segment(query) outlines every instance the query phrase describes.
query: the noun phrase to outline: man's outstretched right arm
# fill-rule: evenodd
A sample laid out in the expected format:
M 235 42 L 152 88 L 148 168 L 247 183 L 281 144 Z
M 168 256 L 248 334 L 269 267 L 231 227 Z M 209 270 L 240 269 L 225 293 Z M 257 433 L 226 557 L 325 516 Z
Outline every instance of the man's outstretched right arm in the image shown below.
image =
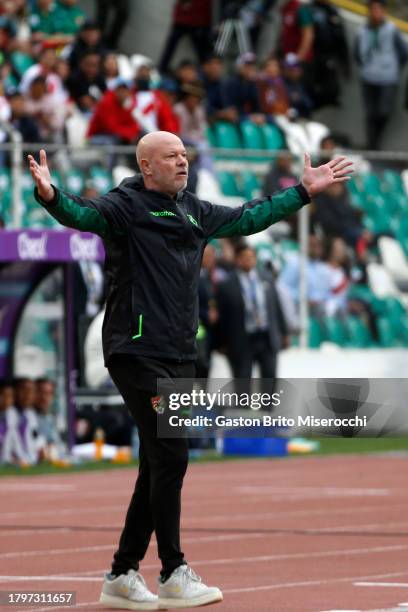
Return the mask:
M 36 186 L 34 195 L 37 201 L 58 221 L 65 226 L 84 231 L 95 233 L 104 239 L 108 239 L 119 233 L 117 220 L 113 218 L 113 207 L 109 206 L 110 202 L 109 194 L 96 199 L 86 199 L 71 195 L 54 187 L 51 182 L 45 151 L 40 150 L 40 164 L 38 164 L 32 156 L 28 156 L 32 176 Z

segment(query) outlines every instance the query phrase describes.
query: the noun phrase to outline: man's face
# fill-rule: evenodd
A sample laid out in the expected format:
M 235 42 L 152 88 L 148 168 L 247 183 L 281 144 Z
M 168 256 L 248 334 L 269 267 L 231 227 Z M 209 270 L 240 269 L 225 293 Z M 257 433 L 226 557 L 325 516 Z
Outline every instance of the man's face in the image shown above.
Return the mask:
M 314 260 L 318 260 L 321 259 L 323 251 L 322 244 L 318 237 L 316 236 L 310 236 L 309 241 L 309 258 Z
M 81 34 L 80 36 L 87 46 L 91 47 L 96 46 L 99 42 L 101 37 L 101 33 L 99 29 L 95 28 L 84 30 Z
M 142 165 L 144 173 L 152 178 L 157 189 L 162 192 L 174 195 L 178 192 L 186 188 L 188 176 L 188 163 L 186 151 L 182 142 L 172 138 L 157 147 L 151 155 L 149 160 L 143 160 Z
M 54 50 L 52 49 L 47 49 L 42 54 L 40 62 L 42 66 L 48 70 L 52 70 L 55 68 L 56 62 L 56 54 Z
M 33 381 L 27 380 L 19 383 L 16 387 L 15 394 L 16 398 L 16 402 L 21 408 L 25 408 L 32 407 L 34 403 L 35 397 L 35 386 Z
M 373 3 L 369 5 L 369 9 L 368 13 L 370 21 L 375 25 L 381 24 L 385 18 L 386 13 L 385 8 L 381 3 L 377 2 L 373 2 Z
M 18 118 L 22 117 L 25 113 L 25 102 L 23 96 L 19 95 L 15 95 L 10 101 L 10 104 L 12 112 L 12 114 L 14 118 Z
M 216 58 L 212 58 L 206 62 L 203 66 L 203 71 L 206 76 L 211 80 L 217 80 L 221 78 L 223 73 L 223 65 L 222 60 Z
M 246 63 L 239 67 L 239 72 L 243 79 L 248 80 L 255 80 L 257 75 L 257 68 L 255 63 Z
M 91 80 L 95 78 L 99 74 L 100 68 L 100 57 L 96 54 L 91 54 L 84 57 L 80 64 L 81 70 L 87 78 Z
M 36 395 L 36 399 L 35 403 L 37 408 L 39 409 L 41 413 L 46 414 L 48 411 L 53 401 L 54 397 L 54 385 L 50 382 L 37 383 Z
M 242 271 L 247 273 L 254 269 L 256 265 L 256 254 L 252 248 L 246 248 L 237 255 L 236 262 L 237 267 Z

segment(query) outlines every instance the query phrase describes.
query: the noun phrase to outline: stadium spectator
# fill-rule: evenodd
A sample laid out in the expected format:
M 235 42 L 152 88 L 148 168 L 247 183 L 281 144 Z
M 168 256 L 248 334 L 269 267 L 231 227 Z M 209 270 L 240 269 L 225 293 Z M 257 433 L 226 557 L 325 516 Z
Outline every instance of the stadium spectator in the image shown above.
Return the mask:
M 237 247 L 235 260 L 236 268 L 225 281 L 220 283 L 217 290 L 217 304 L 219 315 L 220 344 L 228 359 L 235 379 L 243 379 L 243 388 L 247 388 L 254 363 L 259 363 L 262 379 L 274 379 L 276 375 L 277 355 L 280 349 L 288 344 L 286 324 L 272 274 L 256 270 L 257 258 L 253 248 L 244 244 Z M 263 381 L 263 391 L 270 391 L 270 383 Z
M 145 133 L 157 130 L 161 130 L 178 133 L 179 127 L 179 121 L 177 115 L 173 110 L 166 97 L 158 90 L 151 90 L 151 75 L 152 67 L 149 65 L 140 65 L 136 73 L 134 83 L 136 88 L 133 115 Z
M 202 80 L 206 93 L 206 112 L 208 121 L 225 120 L 225 121 L 238 122 L 239 118 L 238 113 L 236 108 L 232 106 L 227 106 L 225 91 L 224 66 L 223 60 L 218 56 L 213 54 L 206 58 L 202 64 L 201 68 L 202 72 Z
M 72 70 L 78 70 L 80 62 L 82 58 L 86 53 L 91 52 L 95 53 L 103 57 L 106 52 L 106 48 L 101 39 L 101 32 L 96 23 L 88 20 L 83 23 L 71 48 L 69 54 L 69 63 Z
M 349 295 L 350 289 L 353 284 L 352 263 L 346 243 L 341 238 L 337 237 L 327 241 L 326 250 L 324 257 L 329 270 L 331 282 L 331 287 L 330 296 L 326 304 L 326 312 L 327 316 L 332 316 L 343 317 L 347 315 L 353 315 L 361 318 L 369 328 L 373 338 L 378 340 L 378 329 L 375 315 L 373 311 L 370 303 L 361 298 L 354 297 Z
M 106 144 L 119 143 L 130 144 L 136 142 L 140 136 L 141 129 L 132 112 L 134 108 L 134 98 L 128 82 L 122 79 L 117 79 L 115 86 L 106 92 L 94 109 L 94 113 L 91 119 L 88 131 L 88 136 L 94 144 Z
M 60 77 L 57 73 L 57 56 L 55 50 L 50 48 L 46 48 L 41 51 L 38 63 L 33 65 L 25 71 L 22 77 L 19 88 L 23 95 L 27 95 L 30 89 L 31 83 L 36 77 L 41 76 L 46 79 L 47 88 L 47 92 L 59 98 L 59 103 L 65 102 L 67 97 L 67 93 Z
M 314 29 L 314 37 L 312 71 L 312 81 L 313 97 L 316 108 L 332 105 L 339 106 L 341 90 L 340 75 L 350 77 L 350 57 L 346 35 L 341 16 L 337 8 L 328 0 L 313 0 L 311 7 Z
M 368 19 L 365 25 L 358 32 L 355 45 L 355 57 L 360 69 L 360 73 L 365 111 L 367 143 L 369 149 L 376 150 L 380 147 L 384 131 L 395 107 L 398 85 L 403 67 L 408 59 L 408 47 L 395 25 L 387 18 L 385 0 L 370 0 L 369 5 Z
M 130 13 L 130 0 L 96 0 L 97 15 L 96 19 L 99 27 L 103 35 L 104 40 L 108 48 L 115 50 L 118 48 L 119 40 L 123 30 L 127 24 Z M 113 12 L 113 17 L 109 14 Z
M 59 27 L 59 32 L 71 37 L 72 40 L 78 32 L 86 19 L 86 14 L 79 6 L 79 0 L 59 0 L 58 7 L 58 16 L 57 16 Z
M 29 464 L 35 464 L 39 461 L 44 444 L 44 440 L 39 434 L 39 427 L 37 415 L 34 408 L 35 394 L 35 385 L 32 379 L 23 377 L 15 380 L 14 384 L 15 396 L 15 405 L 20 415 L 19 430 L 23 446 L 26 459 Z
M 226 101 L 227 107 L 235 107 L 238 113 L 240 120 L 249 119 L 258 124 L 265 123 L 265 115 L 261 113 L 259 96 L 256 79 L 257 75 L 256 56 L 250 52 L 240 55 L 236 62 L 236 73 L 226 79 L 225 90 Z
M 11 382 L 3 381 L 0 384 L 0 464 L 17 464 L 22 465 L 26 463 L 26 457 L 22 441 L 19 430 L 20 415 L 14 406 L 14 390 Z
M 47 90 L 47 84 L 45 76 L 37 76 L 30 84 L 29 92 L 25 99 L 25 112 L 36 122 L 42 142 L 61 142 L 63 139 L 63 131 L 68 110 L 65 106 L 60 104 L 58 98 Z
M 177 83 L 174 79 L 168 78 L 163 78 L 160 82 L 158 90 L 166 100 L 172 109 L 178 100 L 179 88 Z
M 180 137 L 184 140 L 198 147 L 207 144 L 205 133 L 206 125 L 207 127 L 205 109 L 203 104 L 204 90 L 199 82 L 195 84 L 186 84 L 181 87 L 181 99 L 174 107 L 174 111 L 179 119 L 180 127 Z
M 61 20 L 61 16 L 58 4 L 53 0 L 38 0 L 33 6 L 29 20 L 32 36 L 31 38 L 33 43 L 44 43 L 48 46 L 58 47 L 70 43 L 73 39 L 71 35 L 62 32 L 63 24 Z
M 36 393 L 34 406 L 37 416 L 39 435 L 44 439 L 45 443 L 43 449 L 43 459 L 50 460 L 54 460 L 60 457 L 62 452 L 64 452 L 64 446 L 58 431 L 55 418 L 51 411 L 55 396 L 55 384 L 50 378 L 38 378 L 35 382 L 35 389 Z
M 178 65 L 175 71 L 174 75 L 180 87 L 184 83 L 194 83 L 200 80 L 200 78 L 197 65 L 189 59 L 183 59 Z
M 101 99 L 106 89 L 106 84 L 102 73 L 101 58 L 98 54 L 92 51 L 88 51 L 81 58 L 78 70 L 72 72 L 67 80 L 66 84 L 71 97 L 81 112 L 85 114 L 91 114 L 99 100 Z
M 28 112 L 25 99 L 20 92 L 14 90 L 8 97 L 11 111 L 11 115 L 8 122 L 20 133 L 24 142 L 29 143 L 37 143 L 42 142 L 42 140 L 39 129 L 38 124 Z
M 120 77 L 119 66 L 116 54 L 114 53 L 109 53 L 104 57 L 103 64 L 103 75 L 108 89 L 113 89 L 119 77 Z
M 15 44 L 16 31 L 16 27 L 14 22 L 9 16 L 5 15 L 0 15 L 0 51 L 8 56 L 9 52 L 12 51 Z
M 183 37 L 188 37 L 191 41 L 199 61 L 202 62 L 211 50 L 211 45 L 212 3 L 207 0 L 177 0 L 174 7 L 172 24 L 161 57 L 159 64 L 159 71 L 164 74 L 168 73 L 170 64 L 174 53 L 180 41 Z
M 265 177 L 262 190 L 263 194 L 270 194 L 280 190 L 292 187 L 297 184 L 297 178 L 292 169 L 293 159 L 290 153 L 282 152 L 277 155 L 276 162 L 272 162 Z
M 290 107 L 289 96 L 285 82 L 281 74 L 281 70 L 279 62 L 276 58 L 272 57 L 264 62 L 263 69 L 258 78 L 258 84 L 260 103 L 260 108 L 263 113 L 271 117 L 275 115 L 286 115 Z
M 311 63 L 313 56 L 313 51 L 314 31 L 312 14 L 309 7 L 297 0 L 286 0 L 281 7 L 282 21 L 282 26 L 278 46 L 279 56 L 284 57 L 290 53 L 295 54 L 301 63 Z
M 331 284 L 330 273 L 327 266 L 322 260 L 323 254 L 323 244 L 319 237 L 312 235 L 309 238 L 308 258 L 306 268 L 307 290 L 307 295 L 311 314 L 317 316 L 323 316 L 325 313 L 326 304 L 330 296 Z M 299 307 L 300 259 L 296 253 L 286 263 L 283 268 L 279 277 L 279 282 L 289 294 L 295 304 Z
M 285 58 L 283 64 L 283 71 L 284 81 L 288 95 L 291 118 L 301 118 L 308 119 L 310 116 L 314 107 L 313 101 L 307 91 L 304 80 L 304 74 L 302 66 L 295 54 L 289 53 Z
M 324 193 L 318 195 L 314 200 L 313 222 L 319 226 L 325 235 L 333 237 L 340 237 L 351 247 L 360 249 L 364 246 L 372 242 L 373 238 L 372 234 L 365 229 L 362 223 L 362 212 L 352 207 L 348 189 L 339 184 L 331 185 Z

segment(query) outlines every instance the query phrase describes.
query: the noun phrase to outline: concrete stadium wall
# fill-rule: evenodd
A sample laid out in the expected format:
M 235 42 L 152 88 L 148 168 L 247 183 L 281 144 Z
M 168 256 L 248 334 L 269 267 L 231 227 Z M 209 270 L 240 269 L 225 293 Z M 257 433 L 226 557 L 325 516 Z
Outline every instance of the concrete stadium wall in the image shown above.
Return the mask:
M 170 23 L 173 4 L 172 0 L 150 0 L 146 3 L 139 0 L 132 0 L 132 13 L 123 35 L 122 42 L 122 50 L 126 53 L 142 53 L 150 57 L 156 62 L 158 61 Z M 364 126 L 364 119 L 357 68 L 354 64 L 352 81 L 344 84 L 341 109 L 324 109 L 316 114 L 316 119 L 326 124 L 337 132 L 343 133 L 348 136 L 355 147 L 362 147 L 365 141 Z M 396 112 L 387 130 L 384 141 L 384 150 L 408 151 L 408 113 L 402 107 L 402 95 L 406 86 L 407 78 L 406 73 L 402 80 Z M 279 17 L 265 25 L 260 42 L 259 55 L 263 59 L 274 48 L 279 25 Z M 350 44 L 354 39 L 356 31 L 363 22 L 363 18 L 347 11 L 341 11 L 345 20 Z M 175 57 L 175 62 L 184 57 L 189 56 L 192 51 L 189 43 L 183 42 L 180 46 Z M 93 15 L 95 0 L 82 0 L 81 4 L 87 10 L 88 14 Z

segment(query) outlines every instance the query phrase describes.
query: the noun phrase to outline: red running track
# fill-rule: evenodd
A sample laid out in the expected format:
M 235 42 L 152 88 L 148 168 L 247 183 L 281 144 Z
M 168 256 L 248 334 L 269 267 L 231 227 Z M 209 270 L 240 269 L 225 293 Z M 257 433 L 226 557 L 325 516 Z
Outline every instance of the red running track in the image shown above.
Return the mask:
M 401 456 L 364 456 L 305 457 L 282 460 L 255 460 L 190 465 L 183 492 L 182 538 L 186 557 L 206 583 L 219 586 L 224 591 L 224 601 L 213 609 L 222 612 L 319 612 L 337 610 L 389 610 L 408 600 L 408 458 Z M 77 591 L 77 605 L 68 609 L 101 610 L 98 602 L 102 574 L 109 566 L 118 538 L 135 477 L 132 468 L 104 472 L 54 475 L 1 479 L 0 546 L 0 590 Z M 154 589 L 159 567 L 154 542 L 141 568 L 150 587 Z M 54 607 L 25 607 L 31 610 L 59 610 Z

